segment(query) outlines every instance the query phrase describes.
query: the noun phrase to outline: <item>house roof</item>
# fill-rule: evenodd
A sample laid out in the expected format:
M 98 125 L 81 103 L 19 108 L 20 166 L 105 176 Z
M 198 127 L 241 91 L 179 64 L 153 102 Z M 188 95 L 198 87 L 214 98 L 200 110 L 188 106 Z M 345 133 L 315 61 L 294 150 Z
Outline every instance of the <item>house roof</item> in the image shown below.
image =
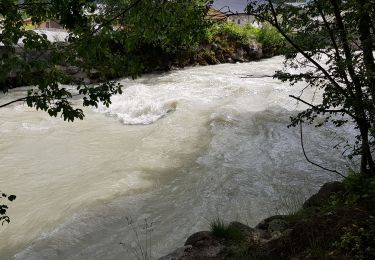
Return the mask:
M 212 8 L 210 8 L 208 12 L 208 14 L 207 14 L 210 19 L 219 21 L 224 20 L 225 20 L 227 16 L 226 15 L 225 13 L 219 11 Z

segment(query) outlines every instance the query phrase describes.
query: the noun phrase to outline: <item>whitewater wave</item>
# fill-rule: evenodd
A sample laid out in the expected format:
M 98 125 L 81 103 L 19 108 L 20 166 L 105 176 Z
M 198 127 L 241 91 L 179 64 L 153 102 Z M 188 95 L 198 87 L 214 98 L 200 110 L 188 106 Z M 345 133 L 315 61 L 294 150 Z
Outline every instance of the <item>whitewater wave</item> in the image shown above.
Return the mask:
M 167 115 L 167 114 L 176 110 L 178 102 L 174 99 L 169 99 L 165 97 L 157 97 L 147 88 L 141 85 L 137 85 L 126 88 L 123 94 L 112 97 L 112 104 L 108 107 L 101 105 L 95 111 L 119 118 L 118 119 L 123 123 L 127 125 L 146 125 L 151 124 Z

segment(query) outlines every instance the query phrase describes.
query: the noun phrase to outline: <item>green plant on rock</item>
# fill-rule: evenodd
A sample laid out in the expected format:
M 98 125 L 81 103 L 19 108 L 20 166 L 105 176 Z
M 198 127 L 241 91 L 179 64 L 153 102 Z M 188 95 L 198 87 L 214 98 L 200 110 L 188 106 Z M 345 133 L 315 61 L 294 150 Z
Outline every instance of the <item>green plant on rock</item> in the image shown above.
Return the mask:
M 366 223 L 360 225 L 354 224 L 349 227 L 345 229 L 345 233 L 340 237 L 341 238 L 332 245 L 334 249 L 347 255 L 351 256 L 351 259 L 365 260 L 368 259 L 375 259 L 375 218 L 371 215 Z
M 239 241 L 244 239 L 244 235 L 243 232 L 236 227 L 235 226 L 226 224 L 222 219 L 219 218 L 215 218 L 210 224 L 210 230 L 213 235 L 228 240 L 235 241 Z
M 205 37 L 208 42 L 213 42 L 218 40 L 221 38 L 225 38 L 229 40 L 243 44 L 251 44 L 256 42 L 257 34 L 260 30 L 250 25 L 247 25 L 242 27 L 234 23 L 230 22 L 225 22 L 220 24 L 212 24 L 206 31 Z

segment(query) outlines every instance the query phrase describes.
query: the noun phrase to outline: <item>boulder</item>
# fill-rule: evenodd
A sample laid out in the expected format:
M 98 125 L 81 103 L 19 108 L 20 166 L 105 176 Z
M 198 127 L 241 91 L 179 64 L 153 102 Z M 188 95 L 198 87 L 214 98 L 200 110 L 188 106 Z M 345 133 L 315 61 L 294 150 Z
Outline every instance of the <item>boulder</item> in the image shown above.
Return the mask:
M 262 58 L 263 55 L 261 46 L 256 44 L 251 44 L 247 46 L 246 50 L 248 55 L 250 59 L 257 60 L 261 58 Z
M 238 48 L 234 54 L 233 52 L 231 56 L 232 60 L 242 62 L 244 61 L 244 58 L 245 52 L 243 48 Z
M 240 222 L 234 221 L 235 222 L 230 222 L 229 226 L 232 227 L 233 227 L 241 232 L 245 234 L 249 234 L 254 232 L 255 230 L 255 229 L 248 226 Z
M 64 72 L 68 75 L 74 75 L 80 72 L 81 71 L 80 68 L 79 68 L 75 66 L 67 66 L 64 68 Z
M 184 245 L 186 246 L 189 245 L 196 247 L 201 247 L 208 246 L 213 244 L 217 244 L 221 239 L 219 239 L 213 235 L 212 234 L 211 232 L 207 231 L 202 231 L 194 234 L 189 237 L 188 238 L 185 243 Z
M 189 246 L 185 246 L 177 249 L 171 253 L 167 255 L 160 258 L 158 259 L 161 260 L 178 260 L 183 259 L 188 256 L 189 252 L 191 251 L 192 247 L 190 244 Z
M 186 241 L 184 247 L 179 248 L 170 254 L 159 258 L 159 260 L 205 260 L 214 259 L 221 260 L 227 259 L 225 253 L 223 252 L 225 248 L 224 240 L 216 237 L 207 231 L 202 231 L 194 234 L 189 237 Z
M 284 222 L 286 223 L 287 216 L 285 215 L 274 215 L 276 216 L 272 216 L 263 220 L 255 227 L 256 229 L 265 230 L 269 230 L 270 226 L 270 222 L 271 224 L 271 229 L 273 229 L 273 231 L 283 231 L 277 228 L 283 224 L 280 223 Z
M 331 182 L 323 185 L 319 191 L 308 199 L 307 199 L 303 205 L 303 209 L 314 207 L 320 207 L 324 205 L 334 193 L 344 192 L 345 190 L 344 186 L 342 182 Z

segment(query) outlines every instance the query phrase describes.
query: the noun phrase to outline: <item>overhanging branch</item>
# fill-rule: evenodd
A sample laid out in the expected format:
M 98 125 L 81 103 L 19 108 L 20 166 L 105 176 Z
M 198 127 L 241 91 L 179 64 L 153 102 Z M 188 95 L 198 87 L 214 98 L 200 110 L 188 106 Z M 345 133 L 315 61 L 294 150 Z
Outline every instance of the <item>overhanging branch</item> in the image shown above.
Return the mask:
M 14 103 L 24 101 L 26 101 L 27 97 L 22 97 L 24 98 L 20 98 L 9 102 L 4 104 L 0 105 L 0 108 L 2 108 Z
M 345 109 L 327 109 L 321 108 L 306 101 L 300 98 L 293 95 L 289 95 L 289 97 L 290 97 L 297 100 L 298 101 L 302 102 L 302 103 L 307 105 L 314 109 L 314 110 L 319 111 L 325 113 L 344 113 L 350 116 L 354 119 L 356 119 L 356 117 L 351 113 Z
M 336 174 L 344 178 L 346 177 L 341 173 L 336 170 L 333 170 L 320 165 L 310 160 L 307 156 L 304 146 L 303 137 L 302 122 L 300 122 L 300 135 L 301 145 L 304 156 L 307 161 L 313 165 L 318 167 L 326 171 L 328 171 Z

